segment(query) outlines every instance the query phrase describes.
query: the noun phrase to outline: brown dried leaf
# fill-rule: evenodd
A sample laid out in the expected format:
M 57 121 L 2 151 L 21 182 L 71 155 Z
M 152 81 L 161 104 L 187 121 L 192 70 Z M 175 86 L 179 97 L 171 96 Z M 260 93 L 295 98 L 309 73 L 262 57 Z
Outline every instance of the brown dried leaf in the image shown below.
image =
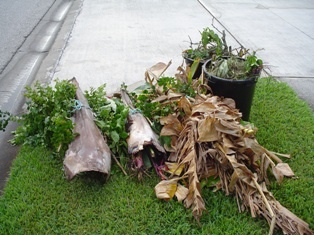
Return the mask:
M 269 181 L 267 175 L 267 169 L 269 168 L 270 162 L 269 158 L 266 157 L 266 154 L 263 154 L 260 159 L 261 159 L 260 166 L 260 170 L 261 174 L 260 178 L 265 180 L 266 184 L 269 184 Z
M 176 79 L 185 83 L 187 83 L 188 80 L 187 75 L 187 71 L 183 68 L 183 64 L 177 68 L 178 73 L 175 74 L 175 77 Z
M 206 142 L 217 141 L 219 138 L 219 136 L 214 124 L 216 120 L 208 116 L 198 122 L 198 142 Z
M 177 116 L 173 115 L 169 114 L 171 115 L 169 115 L 165 117 L 161 117 L 160 120 L 161 125 L 171 124 L 175 123 L 181 125 L 181 124 L 177 118 Z
M 196 143 L 197 155 L 196 160 L 197 168 L 197 172 L 200 176 L 202 178 L 207 178 L 205 177 L 204 176 L 210 175 L 209 171 L 211 170 L 210 163 L 212 166 L 213 162 L 213 159 L 208 158 L 207 154 L 208 154 L 209 151 L 208 150 L 210 144 L 208 143 Z
M 216 110 L 217 112 L 217 108 L 213 103 L 209 102 L 204 103 L 205 102 L 192 106 L 192 115 L 195 115 L 197 113 L 206 113 L 206 114 L 215 112 Z
M 241 135 L 241 129 L 239 125 L 233 122 L 223 121 L 225 120 L 221 119 L 217 122 L 215 122 L 215 127 L 217 131 L 230 135 L 238 137 L 242 136 Z
M 168 100 L 168 96 L 166 95 L 161 95 L 151 101 L 152 103 L 157 102 L 162 102 L 166 100 Z
M 165 166 L 166 165 L 168 169 L 166 170 L 167 172 L 172 174 L 175 175 L 180 176 L 185 166 L 184 164 L 179 164 L 175 162 L 165 162 Z
M 275 224 L 283 230 L 284 234 L 313 234 L 306 223 L 302 221 L 296 216 L 285 211 L 266 188 L 267 178 L 267 171 L 270 165 L 278 182 L 281 182 L 284 176 L 292 177 L 294 175 L 288 164 L 283 163 L 276 155 L 259 145 L 254 136 L 255 132 L 252 134 L 244 131 L 245 129 L 256 131 L 240 124 L 238 118 L 242 116 L 234 106 L 233 100 L 225 99 L 210 95 L 197 95 L 194 101 L 188 100 L 191 104 L 191 116 L 187 115 L 181 121 L 181 131 L 177 134 L 172 146 L 177 150 L 172 153 L 169 159 L 185 166 L 182 173 L 184 177 L 188 177 L 188 181 L 187 188 L 184 187 L 183 194 L 178 193 L 178 201 L 183 200 L 185 207 L 191 208 L 195 219 L 198 220 L 205 209 L 205 204 L 201 195 L 200 179 L 203 179 L 209 176 L 219 177 L 221 181 L 217 184 L 217 188 L 222 188 L 228 194 L 233 191 L 236 194 L 240 210 L 250 210 L 252 216 L 256 216 L 261 215 L 267 220 L 270 226 L 270 234 L 272 234 Z M 190 107 L 182 97 L 180 105 L 183 110 Z M 162 122 L 166 125 L 174 125 L 166 117 Z M 177 193 L 179 190 L 181 186 L 177 186 Z M 180 122 L 177 118 L 175 122 Z
M 171 136 L 171 147 L 175 152 L 177 149 L 177 141 L 178 137 L 176 136 Z
M 155 146 L 158 151 L 162 153 L 166 153 L 164 149 L 161 145 L 158 139 L 158 137 L 152 129 L 146 118 L 140 113 L 136 112 L 138 113 L 135 113 L 129 114 L 128 119 L 129 127 L 128 129 L 129 133 L 129 137 L 127 138 L 128 150 L 129 154 L 135 154 L 144 149 L 144 146 L 152 145 Z
M 194 170 L 193 174 L 189 174 L 189 192 L 185 200 L 184 201 L 185 207 L 188 208 L 192 207 L 192 212 L 194 217 L 198 222 L 202 214 L 202 212 L 206 210 L 204 201 L 201 195 L 201 188 L 200 183 L 197 176 L 196 171 L 195 163 L 192 161 L 190 165 L 190 169 L 192 167 Z M 191 172 L 190 170 L 189 168 L 189 172 Z
M 281 217 L 280 220 L 277 220 L 277 225 L 283 230 L 284 234 L 298 234 L 302 235 L 305 234 L 310 235 L 314 235 L 314 231 L 310 229 L 308 224 L 279 203 L 278 201 L 274 200 L 273 203 L 273 207 L 275 208 L 276 214 L 277 214 Z
M 158 199 L 162 199 L 168 201 L 172 199 L 175 194 L 177 190 L 177 185 L 179 178 L 174 178 L 170 180 L 163 180 L 161 181 L 154 187 L 155 193 Z
M 175 194 L 175 195 L 177 198 L 178 202 L 182 202 L 187 196 L 189 191 L 188 189 L 180 184 L 177 185 L 177 190 Z
M 291 158 L 290 154 L 284 154 L 271 151 L 269 151 L 270 153 L 283 157 L 291 159 L 289 158 Z
M 278 163 L 277 165 L 273 165 L 272 167 L 272 171 L 276 179 L 279 184 L 282 183 L 284 176 L 291 177 L 295 176 L 293 171 L 291 170 L 290 166 L 286 163 Z
M 182 99 L 180 98 L 183 96 L 185 95 L 181 93 L 177 93 L 171 90 L 170 89 L 167 93 L 168 100 L 173 100 L 171 101 L 176 100 Z
M 276 179 L 279 184 L 282 183 L 284 176 L 281 171 L 274 166 L 272 168 L 273 175 L 274 175 Z
M 160 123 L 163 125 L 164 125 L 161 131 L 160 136 L 174 136 L 172 135 L 178 136 L 182 130 L 183 129 L 182 125 L 179 120 L 178 120 L 176 116 L 172 115 L 168 115 L 167 117 L 163 117 L 160 119 Z
M 222 140 L 223 146 L 225 153 L 229 155 L 231 154 L 235 154 L 236 152 L 236 151 L 232 149 L 236 149 L 236 147 L 232 141 L 228 138 L 228 135 L 224 134 L 222 134 Z
M 223 104 L 231 108 L 235 109 L 236 108 L 236 104 L 234 100 L 230 98 L 224 98 L 222 101 Z
M 181 159 L 182 159 L 180 163 L 183 164 L 190 164 L 191 161 L 196 158 L 196 154 L 195 150 L 191 150 L 193 151 L 190 151 L 187 155 L 182 157 Z M 187 174 L 191 173 L 189 172 L 190 170 L 194 171 L 194 168 L 193 170 L 190 166 L 189 169 L 186 173 Z
M 168 64 L 162 63 L 164 62 L 159 62 L 151 67 L 147 69 L 146 74 L 145 72 L 145 77 L 151 79 L 151 77 L 157 80 L 167 69 L 171 64 L 173 62 L 169 61 Z
M 178 129 L 176 129 L 174 125 L 164 125 L 160 133 L 160 136 L 178 136 L 180 132 L 179 133 Z
M 264 153 L 265 155 L 265 149 L 261 146 L 260 146 L 256 140 L 257 139 L 251 138 L 246 138 L 242 139 L 244 140 L 245 147 L 252 150 L 255 154 L 256 155 L 255 160 L 260 158 Z
M 195 123 L 192 121 L 191 121 L 187 123 L 181 133 L 180 136 L 177 141 L 177 156 L 178 156 L 177 160 L 179 163 L 183 159 L 193 150 L 194 150 L 195 142 L 196 123 Z
M 295 175 L 293 171 L 291 170 L 290 166 L 286 163 L 279 163 L 276 165 L 276 169 L 281 172 L 284 176 L 289 177 L 294 177 Z
M 278 157 L 272 152 L 271 152 L 266 149 L 264 149 L 267 155 L 275 161 L 279 163 L 282 163 L 282 160 Z
M 177 156 L 176 152 L 171 152 L 168 158 L 168 161 L 175 162 L 177 162 Z
M 184 96 L 182 97 L 181 98 L 178 103 L 178 107 L 184 111 L 184 112 L 187 116 L 191 116 L 191 112 L 192 110 L 190 101 Z
M 251 180 L 249 179 L 254 177 L 252 172 L 243 164 L 238 163 L 235 161 L 234 160 L 235 158 L 233 157 L 228 159 L 235 162 L 232 163 L 232 165 L 234 169 L 230 182 L 228 186 L 229 191 L 232 192 L 234 189 L 234 187 L 237 182 L 238 179 L 246 181 L 245 180 L 249 181 Z

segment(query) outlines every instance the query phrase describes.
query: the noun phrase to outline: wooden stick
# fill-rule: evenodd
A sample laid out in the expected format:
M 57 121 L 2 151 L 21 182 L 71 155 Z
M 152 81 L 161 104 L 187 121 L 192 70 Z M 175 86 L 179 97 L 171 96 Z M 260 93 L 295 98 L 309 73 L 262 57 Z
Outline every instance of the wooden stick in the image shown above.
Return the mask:
M 121 170 L 124 174 L 126 177 L 128 175 L 120 163 L 114 155 L 112 155 L 113 158 Z
M 282 157 L 289 158 L 290 159 L 291 158 L 290 154 L 283 154 L 271 151 L 268 151 L 274 154 Z
M 272 219 L 269 232 L 269 235 L 272 235 L 274 230 L 276 221 L 276 217 L 269 203 L 260 186 L 257 182 L 255 178 L 252 178 L 253 181 L 257 189 L 262 197 L 263 200 L 265 204 L 267 209 L 269 212 Z
M 268 157 L 270 157 L 274 160 L 279 163 L 282 163 L 282 160 L 273 153 L 269 151 L 266 149 L 265 150 L 266 154 L 270 156 Z

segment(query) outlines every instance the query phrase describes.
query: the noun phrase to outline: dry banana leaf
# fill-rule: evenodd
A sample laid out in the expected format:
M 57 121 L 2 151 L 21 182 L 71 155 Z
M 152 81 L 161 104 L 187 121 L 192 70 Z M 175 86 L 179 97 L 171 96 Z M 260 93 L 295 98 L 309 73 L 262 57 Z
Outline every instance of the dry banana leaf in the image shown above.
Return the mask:
M 65 173 L 68 180 L 70 180 L 79 173 L 84 172 L 99 172 L 104 174 L 108 178 L 110 173 L 111 165 L 111 152 L 100 131 L 94 122 L 93 114 L 89 107 L 87 100 L 84 95 L 80 88 L 78 83 L 74 77 L 71 81 L 77 87 L 76 96 L 77 99 L 82 105 L 80 109 L 75 111 L 74 117 L 75 119 L 75 126 L 74 131 L 79 134 L 70 145 L 65 155 L 64 164 Z
M 128 126 L 129 136 L 127 140 L 128 146 L 128 150 L 129 154 L 135 154 L 144 149 L 144 146 L 152 145 L 159 151 L 164 154 L 166 153 L 163 147 L 159 143 L 157 134 L 152 130 L 150 125 L 145 117 L 141 113 L 139 110 L 135 109 L 126 91 L 121 89 L 121 94 L 122 100 L 125 104 L 129 106 L 131 111 L 128 116 Z
M 294 174 L 287 163 L 283 163 L 279 156 L 285 155 L 276 154 L 259 145 L 255 137 L 257 129 L 249 124 L 245 125 L 240 124 L 242 115 L 236 108 L 234 100 L 230 99 L 223 99 L 217 96 L 200 94 L 202 90 L 211 91 L 206 87 L 199 85 L 203 80 L 194 80 L 190 85 L 199 93 L 193 100 L 171 89 L 166 92 L 156 86 L 159 96 L 153 101 L 163 104 L 177 102 L 177 108 L 172 115 L 160 118 L 160 122 L 163 126 L 160 135 L 171 137 L 171 146 L 167 146 L 167 151 L 171 152 L 166 165 L 165 173 L 168 177 L 155 186 L 155 190 L 157 197 L 165 200 L 169 200 L 176 195 L 179 201 L 183 201 L 184 205 L 192 210 L 194 216 L 198 221 L 202 214 L 206 210 L 204 201 L 202 197 L 200 181 L 210 178 L 215 179 L 217 189 L 222 189 L 227 195 L 231 194 L 236 196 L 240 211 L 248 210 L 253 217 L 260 216 L 264 217 L 270 225 L 269 234 L 273 233 L 274 229 L 278 228 L 282 230 L 284 234 L 314 234 L 307 224 L 279 203 L 265 187 L 270 182 L 266 173 L 271 172 L 280 184 L 284 177 L 294 177 Z M 179 67 L 179 73 L 175 77 L 182 82 L 188 82 L 187 71 Z M 155 68 L 166 68 L 165 64 L 157 64 Z M 180 185 L 181 180 L 186 187 Z M 157 80 L 159 76 L 152 76 Z
M 148 69 L 146 70 L 145 75 L 145 81 L 150 84 L 152 85 L 155 84 L 158 79 L 167 69 L 170 65 L 171 65 L 172 61 L 169 61 L 168 64 L 162 63 L 164 62 L 159 62 Z
M 144 163 L 145 159 L 142 157 L 148 157 L 156 171 L 159 176 L 162 177 L 161 172 L 161 167 L 164 163 L 166 156 L 166 151 L 160 143 L 157 135 L 152 129 L 146 118 L 142 114 L 139 110 L 135 109 L 126 91 L 121 89 L 121 97 L 123 102 L 130 107 L 130 112 L 128 116 L 128 128 L 129 136 L 127 139 L 128 149 L 128 153 L 133 156 L 131 167 L 134 171 L 138 171 L 138 177 L 141 178 L 141 172 L 145 171 Z
M 240 211 L 246 210 L 250 211 L 252 216 L 263 216 L 268 222 L 270 226 L 269 234 L 272 234 L 275 228 L 280 228 L 286 234 L 313 234 L 307 223 L 299 218 L 279 203 L 266 188 L 268 181 L 267 172 L 269 168 L 280 184 L 284 176 L 293 178 L 294 174 L 287 163 L 283 163 L 276 155 L 259 145 L 254 136 L 256 129 L 250 125 L 244 126 L 239 123 L 241 115 L 233 106 L 229 106 L 230 100 L 222 100 L 218 97 L 208 96 L 199 96 L 189 105 L 183 105 L 180 112 L 188 110 L 184 120 L 177 119 L 175 114 L 162 119 L 160 123 L 164 124 L 161 135 L 175 137 L 176 142 L 173 144 L 175 151 L 171 156 L 172 165 L 185 166 L 181 176 L 188 179 L 187 185 L 188 193 L 180 198 L 187 208 L 192 208 L 193 215 L 198 220 L 206 209 L 201 192 L 200 181 L 208 177 L 219 178 L 220 180 L 216 187 L 224 190 L 227 195 L 232 194 L 237 196 Z M 175 195 L 174 188 L 178 191 L 179 177 L 172 174 L 168 180 L 157 187 L 161 191 L 165 191 L 170 182 L 174 185 L 173 179 L 176 183 L 176 187 L 172 187 L 171 196 Z M 161 195 L 156 194 L 159 199 Z

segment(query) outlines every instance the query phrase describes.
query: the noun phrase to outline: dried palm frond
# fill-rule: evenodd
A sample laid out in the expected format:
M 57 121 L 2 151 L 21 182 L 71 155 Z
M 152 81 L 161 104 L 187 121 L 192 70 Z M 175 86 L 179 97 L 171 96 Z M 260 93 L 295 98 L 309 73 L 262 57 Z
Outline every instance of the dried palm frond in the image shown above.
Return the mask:
M 145 164 L 145 159 L 142 159 L 147 157 L 159 176 L 163 178 L 160 166 L 163 165 L 166 157 L 166 152 L 162 145 L 159 142 L 157 134 L 153 131 L 149 123 L 139 110 L 135 109 L 126 91 L 121 89 L 121 96 L 122 100 L 125 104 L 130 107 L 130 111 L 128 117 L 128 128 L 129 136 L 127 139 L 128 149 L 128 153 L 132 156 L 131 165 L 131 170 L 136 173 L 139 179 L 141 179 L 146 170 Z
M 84 172 L 99 172 L 104 174 L 108 178 L 110 173 L 111 165 L 111 152 L 104 138 L 95 123 L 92 111 L 89 108 L 88 102 L 80 88 L 77 81 L 74 77 L 71 81 L 77 88 L 76 94 L 76 98 L 82 103 L 82 108 L 75 111 L 75 125 L 74 132 L 78 134 L 76 138 L 71 142 L 67 151 L 65 155 L 64 164 L 65 173 L 68 180 L 70 180 L 79 173 Z
M 226 102 L 218 97 L 208 95 L 196 97 L 195 102 L 190 104 L 190 107 L 186 107 L 180 111 L 189 110 L 184 119 L 180 120 L 175 120 L 173 115 L 162 119 L 163 123 L 167 123 L 162 130 L 161 135 L 168 135 L 175 136 L 176 143 L 173 146 L 175 154 L 173 154 L 171 160 L 178 165 L 184 165 L 184 170 L 181 175 L 188 178 L 188 194 L 183 200 L 186 207 L 192 209 L 194 217 L 198 220 L 205 209 L 205 205 L 201 195 L 200 180 L 209 177 L 219 177 L 220 181 L 216 186 L 224 191 L 227 195 L 233 194 L 237 197 L 240 210 L 249 210 L 253 217 L 259 215 L 264 217 L 268 222 L 270 226 L 270 233 L 271 235 L 275 227 L 280 228 L 286 234 L 313 234 L 307 223 L 303 221 L 281 205 L 265 187 L 269 182 L 266 172 L 270 169 L 278 182 L 281 183 L 284 176 L 291 177 L 295 175 L 287 164 L 282 162 L 275 154 L 260 146 L 255 138 L 256 129 L 249 125 L 243 126 L 240 122 L 241 114 Z M 172 124 L 178 126 L 182 126 L 180 133 L 174 133 Z M 163 182 L 156 186 L 157 193 L 161 189 Z M 178 176 L 171 176 L 168 180 L 178 179 Z
M 220 180 L 215 187 L 221 189 L 228 195 L 236 195 L 240 211 L 249 210 L 253 217 L 262 216 L 266 219 L 270 226 L 269 234 L 272 234 L 275 228 L 280 228 L 284 234 L 314 234 L 306 223 L 280 204 L 266 188 L 269 183 L 267 172 L 272 172 L 278 183 L 282 183 L 283 177 L 294 177 L 294 174 L 287 163 L 283 163 L 277 155 L 261 146 L 255 138 L 256 128 L 250 124 L 242 125 L 241 120 L 242 114 L 235 107 L 235 102 L 231 99 L 225 99 L 209 94 L 199 93 L 193 100 L 183 95 L 175 97 L 178 109 L 172 114 L 161 118 L 160 122 L 163 126 L 160 135 L 171 137 L 171 145 L 164 147 L 171 153 L 168 160 L 172 165 L 170 176 L 156 185 L 155 191 L 158 198 L 169 200 L 176 195 L 176 191 L 180 191 L 178 200 L 183 201 L 185 206 L 192 209 L 192 212 L 197 221 L 206 209 L 201 192 L 200 180 L 212 177 Z M 165 94 L 160 94 L 161 98 L 155 98 L 160 102 L 167 102 L 170 98 Z M 175 77 L 184 81 L 185 74 L 181 67 L 180 74 Z M 177 169 L 183 169 L 180 174 L 175 174 Z M 195 82 L 191 85 L 203 85 Z M 183 182 L 184 187 L 179 182 Z

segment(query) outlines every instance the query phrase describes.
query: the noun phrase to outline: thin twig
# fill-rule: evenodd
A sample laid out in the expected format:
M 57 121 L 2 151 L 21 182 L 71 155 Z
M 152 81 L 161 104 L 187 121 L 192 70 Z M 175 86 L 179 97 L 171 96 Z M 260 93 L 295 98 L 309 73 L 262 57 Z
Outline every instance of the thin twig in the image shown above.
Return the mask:
M 223 29 L 223 32 L 222 32 L 214 25 L 214 21 L 215 19 L 213 16 L 212 20 L 212 24 L 211 24 L 214 29 L 215 29 L 221 34 L 225 34 L 223 33 L 224 31 Z
M 289 158 L 291 158 L 290 154 L 283 154 L 271 151 L 269 151 L 270 153 L 283 157 L 291 159 Z
M 160 77 L 168 68 L 172 63 L 172 60 L 170 60 L 166 66 L 160 74 L 158 78 L 160 78 Z
M 270 229 L 269 231 L 269 235 L 272 235 L 274 230 L 276 221 L 276 217 L 263 191 L 260 186 L 257 182 L 255 178 L 252 177 L 252 179 L 256 187 L 260 194 L 261 195 L 266 207 L 270 214 L 272 220 L 271 221 Z
M 265 150 L 266 154 L 270 156 L 268 157 L 270 157 L 278 163 L 282 163 L 282 160 L 275 155 L 275 154 L 271 152 L 266 149 Z
M 145 171 L 143 171 L 144 174 L 150 178 L 152 177 Z
M 121 170 L 124 174 L 126 177 L 128 175 L 120 163 L 114 155 L 112 155 L 115 161 Z
M 268 155 L 264 153 L 263 155 L 268 159 L 273 167 L 277 166 L 276 165 Z
M 191 37 L 188 35 L 190 42 L 189 41 L 190 45 L 190 48 L 193 49 L 193 45 L 197 45 L 198 49 L 199 48 L 201 43 L 200 42 L 196 42 L 198 43 L 192 41 Z

